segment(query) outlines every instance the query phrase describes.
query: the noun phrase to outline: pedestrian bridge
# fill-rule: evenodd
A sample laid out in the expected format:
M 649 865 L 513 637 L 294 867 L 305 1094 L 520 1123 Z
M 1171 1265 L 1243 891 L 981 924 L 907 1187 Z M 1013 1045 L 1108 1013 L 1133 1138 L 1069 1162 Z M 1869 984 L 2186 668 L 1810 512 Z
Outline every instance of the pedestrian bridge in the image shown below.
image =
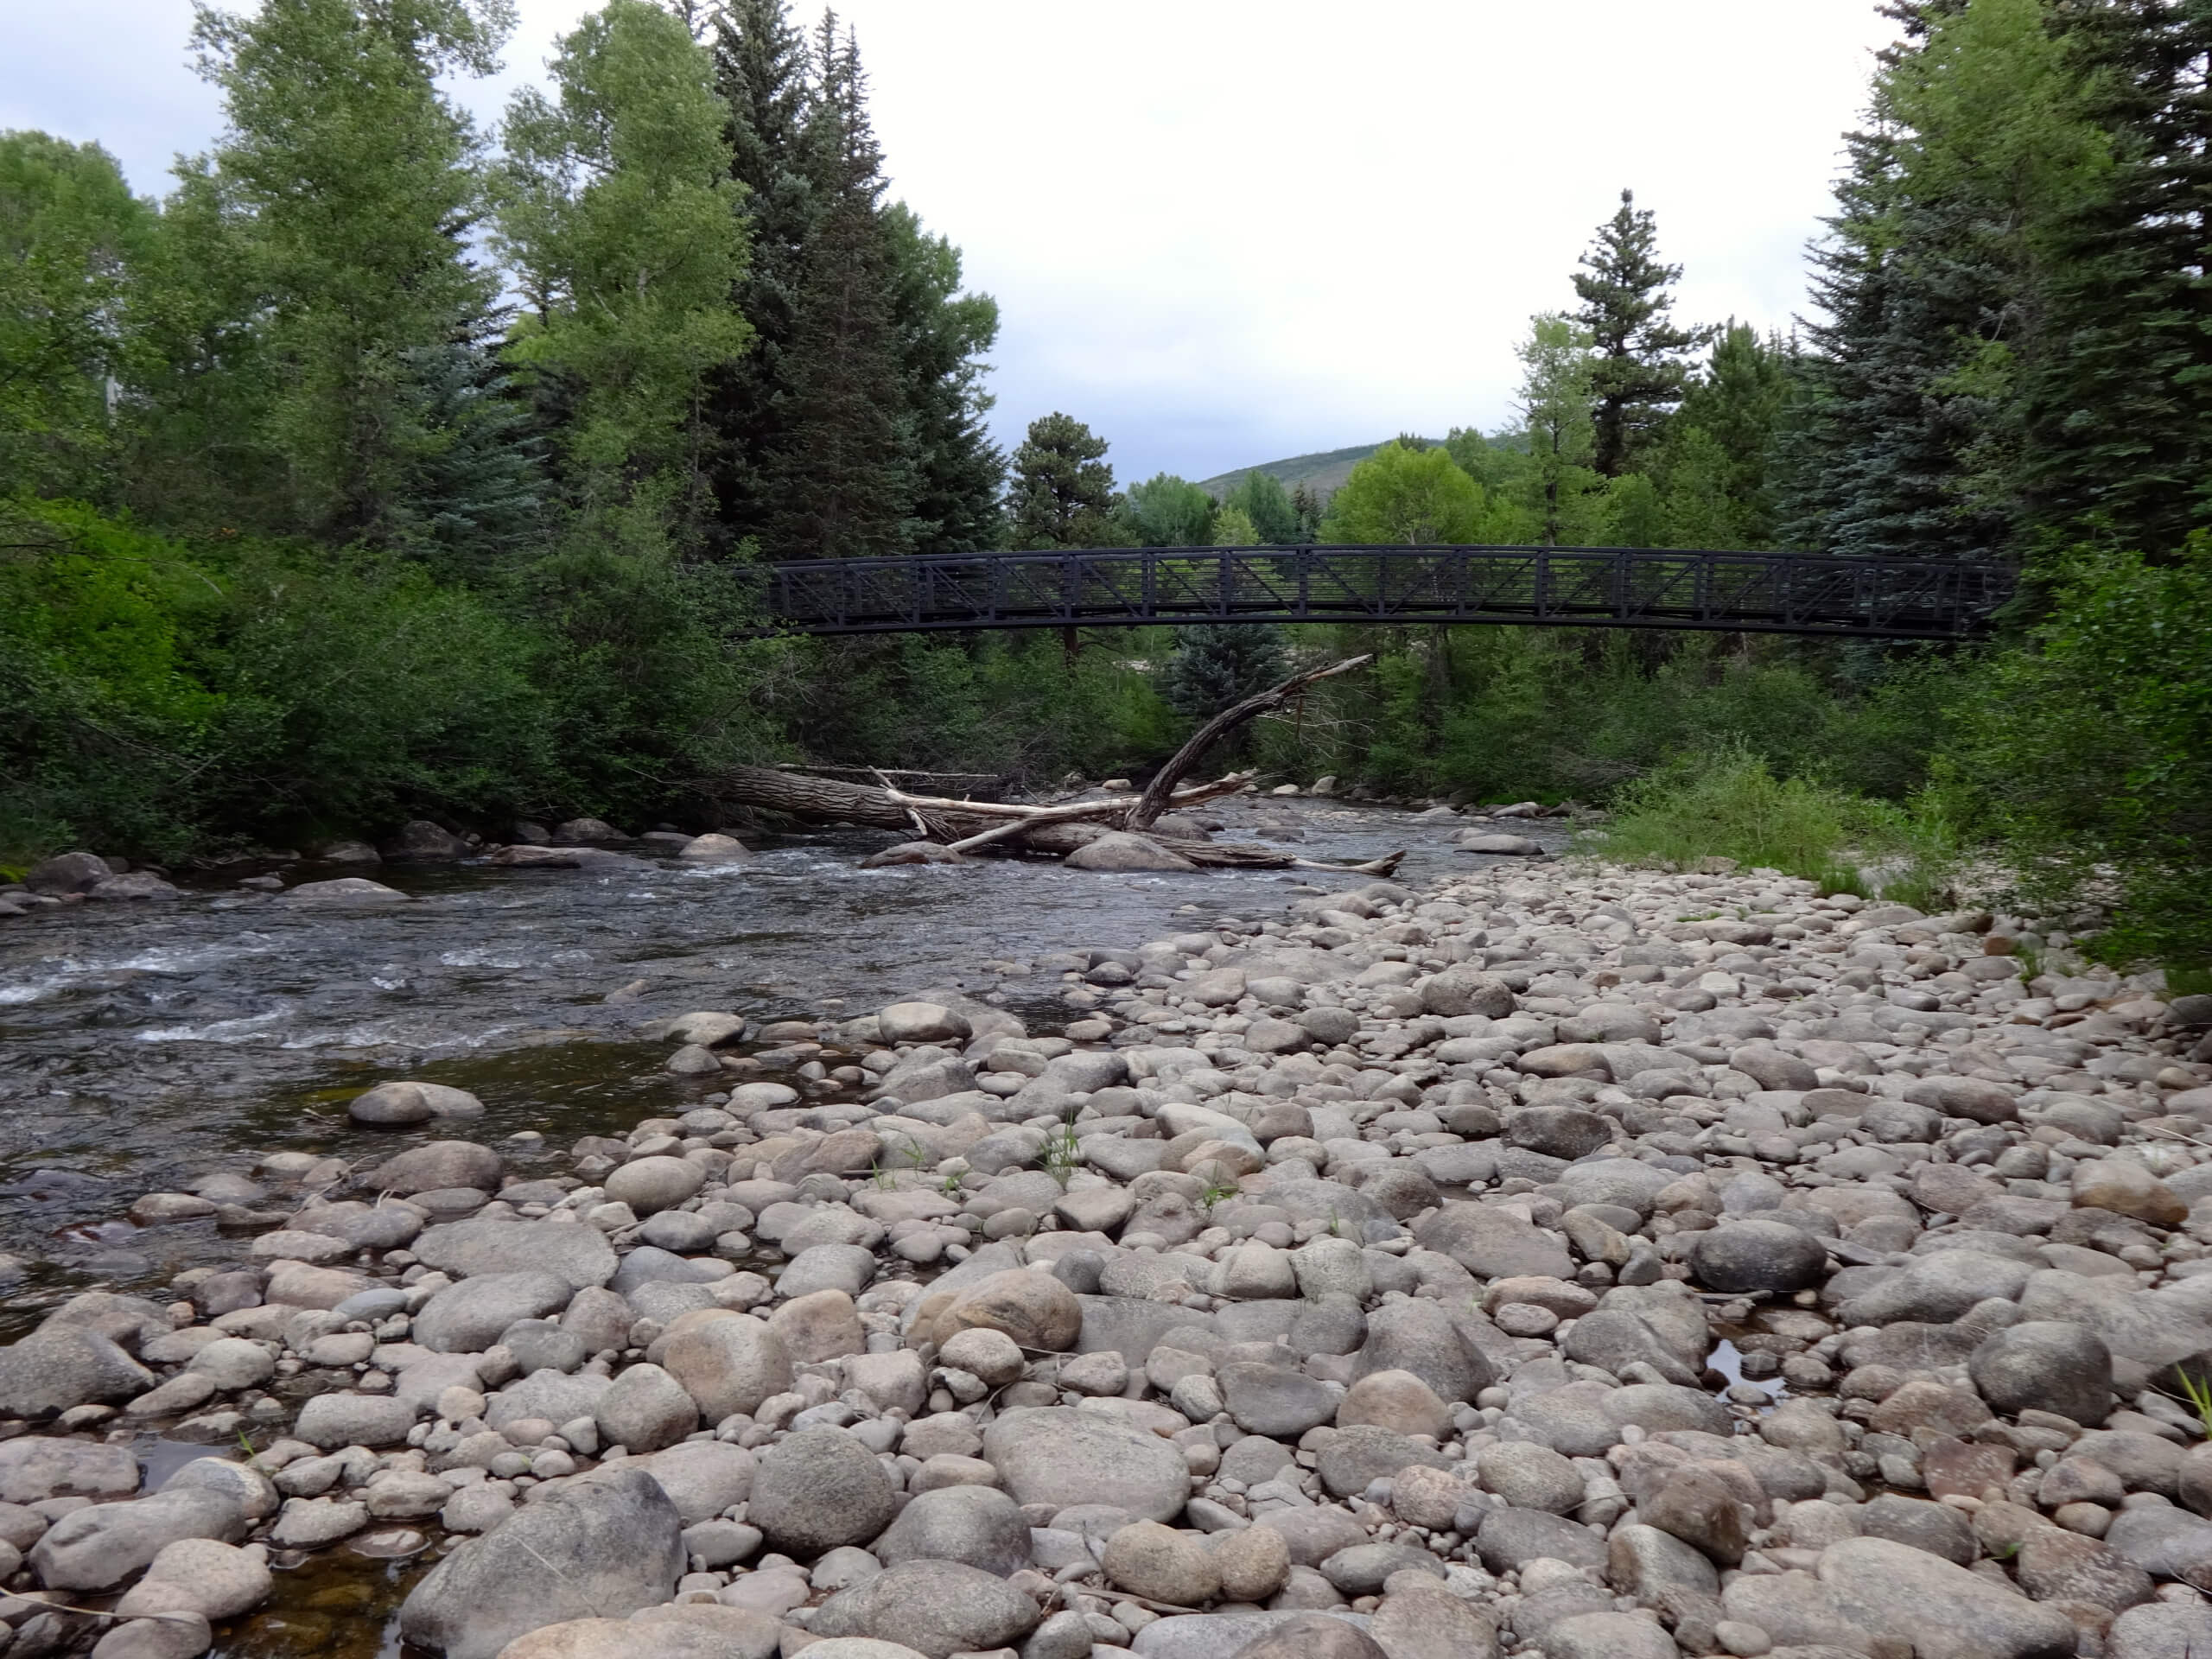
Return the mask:
M 1736 631 L 1891 639 L 1969 639 L 1985 634 L 2017 587 L 2017 568 L 1999 562 L 1957 563 L 1775 553 L 1580 547 L 1313 545 L 1204 548 L 1076 549 L 1034 552 L 792 562 L 758 567 L 766 632 L 835 635 L 926 631 L 1131 626 L 1198 623 L 1491 624 Z

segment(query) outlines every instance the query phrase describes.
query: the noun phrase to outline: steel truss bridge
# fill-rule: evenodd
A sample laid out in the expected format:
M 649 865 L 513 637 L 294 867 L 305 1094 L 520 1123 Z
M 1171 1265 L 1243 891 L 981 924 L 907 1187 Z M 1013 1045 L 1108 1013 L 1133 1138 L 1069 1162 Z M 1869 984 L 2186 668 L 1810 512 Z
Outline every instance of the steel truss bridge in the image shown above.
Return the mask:
M 798 561 L 757 567 L 766 631 L 825 635 L 934 631 L 1135 626 L 1198 623 L 1494 624 L 1754 632 L 1889 639 L 1968 639 L 1986 633 L 2018 582 L 2012 565 L 1770 553 L 1578 547 L 1314 545 L 1209 548 L 1079 549 L 954 556 Z

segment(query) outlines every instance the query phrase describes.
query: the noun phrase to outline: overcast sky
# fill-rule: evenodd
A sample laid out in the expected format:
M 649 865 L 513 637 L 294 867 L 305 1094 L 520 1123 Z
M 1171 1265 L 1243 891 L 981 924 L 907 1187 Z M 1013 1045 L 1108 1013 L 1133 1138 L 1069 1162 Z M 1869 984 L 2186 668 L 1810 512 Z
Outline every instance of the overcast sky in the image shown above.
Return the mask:
M 896 192 L 964 251 L 969 282 L 998 296 L 1004 321 L 993 378 L 997 433 L 1010 445 L 1036 415 L 1063 409 L 1106 436 L 1123 480 L 1167 469 L 1198 478 L 1279 456 L 1510 418 L 1517 369 L 1512 349 L 1532 311 L 1572 305 L 1567 274 L 1624 185 L 1656 212 L 1665 256 L 1685 267 L 1677 316 L 1785 327 L 1804 303 L 1803 259 L 1886 28 L 1868 0 L 1378 0 L 1359 7 L 1287 0 L 849 0 L 838 9 L 857 29 Z M 220 122 L 217 101 L 186 62 L 190 0 L 0 0 L 0 127 L 34 127 L 107 145 L 141 193 L 162 193 L 173 155 L 207 147 Z M 499 80 L 457 89 L 488 120 L 588 0 L 518 0 L 522 21 Z

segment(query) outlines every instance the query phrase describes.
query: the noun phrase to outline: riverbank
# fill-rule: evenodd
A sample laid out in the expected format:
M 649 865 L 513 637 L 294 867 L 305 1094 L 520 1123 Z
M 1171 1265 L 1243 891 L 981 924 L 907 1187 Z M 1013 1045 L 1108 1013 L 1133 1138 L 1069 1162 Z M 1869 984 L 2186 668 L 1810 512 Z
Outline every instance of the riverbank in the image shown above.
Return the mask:
M 672 1098 L 642 1122 L 575 1141 L 485 1130 L 498 1103 L 402 1084 L 350 1103 L 404 1149 L 342 1158 L 278 1148 L 248 1172 L 256 1195 L 143 1194 L 148 1232 L 229 1200 L 283 1221 L 150 1297 L 79 1296 L 0 1357 L 0 1502 L 26 1594 L 79 1605 L 131 1583 L 105 1652 L 302 1651 L 295 1573 L 375 1586 L 312 1640 L 362 1650 L 397 1602 L 395 1637 L 462 1659 L 721 1650 L 890 1659 L 1018 1648 L 1027 1659 L 1355 1652 L 1407 1659 L 1532 1648 L 1554 1658 L 1734 1652 L 2158 1656 L 2212 1641 L 2212 1457 L 2165 1372 L 2212 1347 L 2210 1005 L 2111 976 L 2030 977 L 1988 916 L 1929 917 L 1763 874 L 1667 875 L 1544 859 L 1210 909 L 1141 945 L 1033 958 L 1033 1015 L 919 974 L 875 1012 L 763 1019 L 702 999 L 653 1032 Z M 24 1654 L 58 1650 L 106 1627 L 20 1599 L 3 1616 Z M 211 1456 L 151 1473 L 130 1452 L 143 1431 Z

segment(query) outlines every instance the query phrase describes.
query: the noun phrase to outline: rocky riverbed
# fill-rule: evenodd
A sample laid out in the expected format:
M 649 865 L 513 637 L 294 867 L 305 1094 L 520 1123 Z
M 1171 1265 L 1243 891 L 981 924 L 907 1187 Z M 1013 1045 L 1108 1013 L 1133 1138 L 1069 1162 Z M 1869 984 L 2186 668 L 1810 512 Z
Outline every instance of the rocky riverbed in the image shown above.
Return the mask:
M 2021 957 L 2003 919 L 1866 904 L 1769 874 L 1669 875 L 1548 860 L 1279 899 L 1129 949 L 1039 957 L 1064 1010 L 1049 1035 L 997 1004 L 924 982 L 868 1015 L 770 1021 L 702 1006 L 653 1029 L 683 1106 L 539 1158 L 533 1141 L 473 1132 L 497 1103 L 411 1077 L 365 1090 L 347 1109 L 395 1150 L 340 1158 L 276 1149 L 239 1173 L 286 1199 L 282 1222 L 150 1295 L 79 1294 L 0 1355 L 0 1619 L 11 1659 L 96 1644 L 102 1659 L 411 1649 L 457 1659 L 897 1659 L 1013 1652 L 1027 1659 L 1459 1659 L 1524 1650 L 1558 1659 L 1771 1654 L 1788 1659 L 2176 1659 L 2212 1652 L 2212 1453 L 2183 1395 L 2212 1357 L 2212 1001 Z M 149 1230 L 206 1213 L 204 1193 L 164 1192 L 131 1206 Z

